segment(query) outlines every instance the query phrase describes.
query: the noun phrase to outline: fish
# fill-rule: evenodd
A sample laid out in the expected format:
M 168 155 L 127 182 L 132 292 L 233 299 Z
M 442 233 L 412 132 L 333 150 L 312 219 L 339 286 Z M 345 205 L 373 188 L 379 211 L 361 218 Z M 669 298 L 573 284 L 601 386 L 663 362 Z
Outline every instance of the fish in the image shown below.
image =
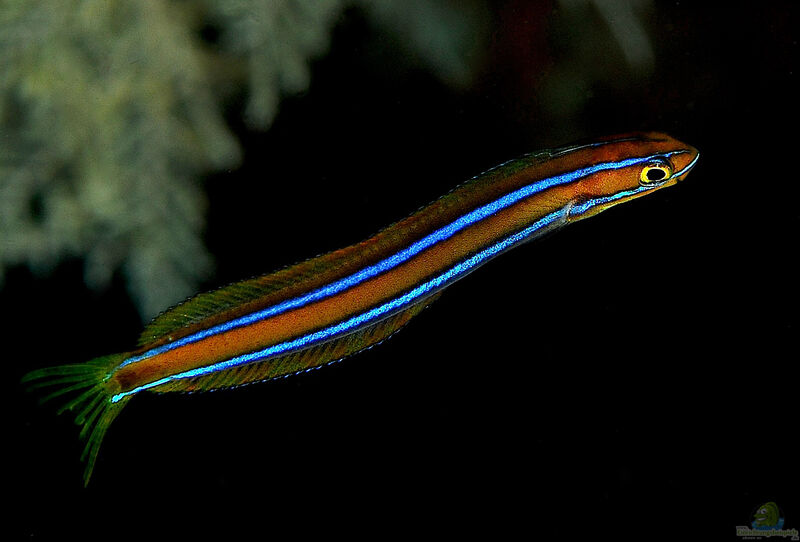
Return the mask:
M 36 369 L 23 376 L 23 384 L 43 395 L 41 402 L 70 398 L 57 412 L 73 412 L 83 441 L 84 485 L 89 483 L 100 446 L 111 423 L 132 398 L 142 392 L 201 392 L 261 382 L 305 372 L 346 358 L 386 340 L 437 299 L 447 287 L 504 252 L 624 202 L 631 201 L 682 181 L 700 159 L 698 150 L 661 132 L 637 132 L 533 152 L 503 163 L 467 181 L 425 207 L 359 243 L 266 274 L 194 296 L 156 317 L 143 331 L 135 347 L 126 352 L 102 356 L 86 362 Z

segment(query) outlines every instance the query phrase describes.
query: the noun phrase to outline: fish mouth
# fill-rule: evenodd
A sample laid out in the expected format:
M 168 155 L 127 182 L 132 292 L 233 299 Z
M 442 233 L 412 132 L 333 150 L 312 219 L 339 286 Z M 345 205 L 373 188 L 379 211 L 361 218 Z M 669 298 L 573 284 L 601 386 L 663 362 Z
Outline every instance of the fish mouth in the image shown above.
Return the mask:
M 667 180 L 671 180 L 674 179 L 678 181 L 682 181 L 686 174 L 688 174 L 695 165 L 699 159 L 700 155 L 699 151 L 695 151 L 696 153 L 695 157 L 685 166 L 680 170 L 672 174 Z M 684 152 L 689 152 L 688 150 Z

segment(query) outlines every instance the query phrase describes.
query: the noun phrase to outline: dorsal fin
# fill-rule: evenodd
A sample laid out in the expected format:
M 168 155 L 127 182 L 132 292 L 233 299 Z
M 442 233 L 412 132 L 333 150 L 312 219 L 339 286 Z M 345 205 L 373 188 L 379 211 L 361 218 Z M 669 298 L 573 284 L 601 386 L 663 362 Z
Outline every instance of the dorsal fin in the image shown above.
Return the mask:
M 507 162 L 471 179 L 412 215 L 387 227 L 367 240 L 305 261 L 269 274 L 234 283 L 210 292 L 199 294 L 162 313 L 146 326 L 139 338 L 137 346 L 142 347 L 172 340 L 222 321 L 234 310 L 238 314 L 244 314 L 302 295 L 374 263 L 405 246 L 430 230 L 432 225 L 457 218 L 465 199 L 477 199 L 476 204 L 489 193 L 480 187 L 485 184 L 492 184 L 497 177 L 506 177 L 549 156 L 549 150 L 530 154 L 520 159 Z M 499 183 L 495 188 L 494 198 L 503 192 Z
M 254 278 L 231 284 L 209 292 L 198 294 L 162 313 L 153 319 L 144 329 L 138 340 L 138 346 L 143 346 L 175 333 L 189 325 L 197 323 L 214 315 L 254 301 L 283 288 L 290 283 L 292 275 L 300 275 L 299 270 L 292 274 L 293 267 L 272 274 Z
M 173 335 L 172 339 L 191 333 L 197 324 L 212 325 L 226 316 L 228 311 L 235 310 L 242 314 L 275 304 L 290 298 L 302 295 L 355 272 L 362 267 L 378 261 L 389 245 L 400 245 L 403 241 L 394 224 L 366 241 L 338 250 L 324 254 L 268 274 L 234 283 L 209 292 L 196 295 L 155 317 L 144 329 L 138 340 L 138 346 L 145 346 Z
M 211 325 L 224 320 L 229 311 L 235 310 L 239 313 L 244 314 L 302 295 L 355 272 L 363 266 L 378 261 L 388 245 L 401 243 L 390 227 L 366 241 L 304 261 L 269 274 L 234 283 L 209 292 L 196 295 L 155 317 L 144 329 L 138 340 L 138 346 L 150 345 L 169 336 L 173 339 L 190 333 L 195 330 L 196 324 Z

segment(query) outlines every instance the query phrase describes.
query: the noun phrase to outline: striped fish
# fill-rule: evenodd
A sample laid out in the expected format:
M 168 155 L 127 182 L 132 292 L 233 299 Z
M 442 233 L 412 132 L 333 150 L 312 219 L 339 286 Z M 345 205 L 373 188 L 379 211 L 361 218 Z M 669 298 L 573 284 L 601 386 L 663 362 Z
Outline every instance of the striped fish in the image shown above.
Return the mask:
M 635 133 L 529 154 L 502 164 L 470 180 L 424 208 L 362 242 L 253 279 L 243 281 L 192 298 L 155 318 L 145 329 L 134 351 L 100 357 L 86 363 L 38 369 L 23 377 L 32 389 L 51 389 L 44 401 L 70 394 L 74 395 L 58 412 L 74 411 L 84 442 L 84 484 L 88 484 L 99 447 L 109 425 L 129 401 L 140 392 L 191 392 L 233 387 L 295 374 L 343 359 L 380 342 L 401 328 L 440 295 L 443 289 L 505 251 L 573 222 L 593 215 L 612 206 L 675 184 L 684 178 L 699 159 L 697 150 L 662 133 Z

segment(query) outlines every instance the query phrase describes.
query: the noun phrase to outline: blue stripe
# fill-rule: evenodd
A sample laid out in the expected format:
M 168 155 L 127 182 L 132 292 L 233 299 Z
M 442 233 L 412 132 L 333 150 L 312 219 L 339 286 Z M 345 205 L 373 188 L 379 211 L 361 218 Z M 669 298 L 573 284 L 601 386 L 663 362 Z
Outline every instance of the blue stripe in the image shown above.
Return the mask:
M 590 199 L 578 204 L 572 206 L 569 211 L 569 217 L 579 216 L 595 206 L 613 202 L 620 199 L 653 189 L 655 187 L 647 186 L 649 187 L 641 186 L 635 189 L 623 191 L 614 194 L 610 196 L 606 196 Z
M 681 170 L 673 174 L 669 179 L 676 178 L 682 176 L 687 173 L 691 170 L 699 159 L 700 154 L 698 152 L 690 163 Z M 669 154 L 679 154 L 688 152 L 690 151 L 678 151 Z
M 618 169 L 644 163 L 652 159 L 651 156 L 636 158 L 632 158 L 616 162 L 606 162 L 541 180 L 516 190 L 490 203 L 480 207 L 464 215 L 453 222 L 437 230 L 390 257 L 337 281 L 301 296 L 186 336 L 175 341 L 149 350 L 125 360 L 117 369 L 191 343 L 244 326 L 249 325 L 292 309 L 329 297 L 385 272 L 405 262 L 437 243 L 447 239 L 467 227 L 519 201 L 549 188 L 570 183 L 578 179 L 601 171 Z
M 528 227 L 504 239 L 466 259 L 443 273 L 425 282 L 406 293 L 372 309 L 339 323 L 285 342 L 277 344 L 255 352 L 241 355 L 210 365 L 172 375 L 115 395 L 110 399 L 114 403 L 127 396 L 177 380 L 197 377 L 251 363 L 263 361 L 268 358 L 290 353 L 356 330 L 377 320 L 405 309 L 415 302 L 452 283 L 491 258 L 519 243 L 527 240 L 538 232 L 564 223 L 566 208 L 550 214 Z

